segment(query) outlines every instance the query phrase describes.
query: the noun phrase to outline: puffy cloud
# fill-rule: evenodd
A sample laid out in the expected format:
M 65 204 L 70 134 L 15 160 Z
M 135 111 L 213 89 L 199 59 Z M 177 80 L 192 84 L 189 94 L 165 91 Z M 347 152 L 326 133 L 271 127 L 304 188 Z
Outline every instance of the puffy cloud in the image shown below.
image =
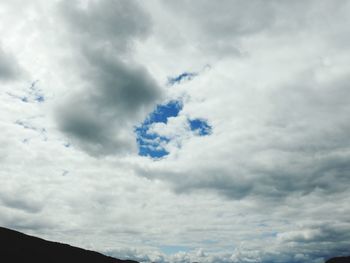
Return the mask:
M 161 163 L 153 163 L 149 165 L 155 169 L 148 170 L 147 176 L 174 181 L 176 188 L 182 191 L 193 189 L 215 189 L 229 197 L 240 198 L 250 194 L 265 197 L 280 198 L 293 193 L 307 194 L 317 189 L 321 189 L 328 194 L 346 191 L 349 181 L 347 175 L 349 155 L 347 149 L 347 135 L 349 131 L 348 123 L 349 107 L 346 98 L 347 89 L 346 84 L 347 78 L 342 77 L 325 81 L 317 79 L 318 70 L 325 71 L 321 68 L 316 70 L 315 75 L 305 76 L 305 73 L 295 75 L 291 74 L 290 79 L 286 83 L 270 84 L 271 88 L 263 90 L 256 87 L 255 80 L 242 91 L 238 86 L 231 95 L 223 92 L 207 99 L 207 104 L 218 102 L 226 101 L 231 107 L 223 108 L 218 105 L 208 107 L 214 107 L 214 112 L 208 114 L 214 128 L 212 136 L 193 139 L 187 141 L 179 153 Z M 218 82 L 215 88 L 225 90 L 228 84 Z M 206 112 L 206 106 L 198 106 L 200 112 Z M 193 156 L 194 149 L 202 149 Z M 210 160 L 203 164 L 201 160 Z M 247 81 L 236 79 L 239 87 L 239 81 Z M 221 149 L 214 152 L 210 149 Z M 184 177 L 179 182 L 178 177 Z
M 252 31 L 252 38 L 241 38 L 241 44 L 246 48 L 247 56 L 232 60 L 229 56 L 213 65 L 211 70 L 199 76 L 179 89 L 179 94 L 185 91 L 190 99 L 185 104 L 182 114 L 203 117 L 203 112 L 213 125 L 213 134 L 207 137 L 191 138 L 177 151 L 166 160 L 149 164 L 141 173 L 148 177 L 159 178 L 172 182 L 176 190 L 181 192 L 195 190 L 214 190 L 230 198 L 239 199 L 248 196 L 257 196 L 261 198 L 272 198 L 278 200 L 294 193 L 308 194 L 318 189 L 328 194 L 346 191 L 350 182 L 347 177 L 348 149 L 349 109 L 347 99 L 348 72 L 346 64 L 349 60 L 348 49 L 340 49 L 333 53 L 334 41 L 329 36 L 333 29 L 331 25 L 325 25 L 318 15 L 326 13 L 329 6 L 336 9 L 350 8 L 347 4 L 333 6 L 330 2 L 326 1 L 319 5 L 311 1 L 304 6 L 303 24 L 306 20 L 312 22 L 308 27 L 298 30 L 287 30 L 277 35 L 274 27 L 268 28 L 263 32 Z M 274 13 L 281 19 L 289 4 L 282 5 L 270 0 L 269 5 L 273 6 Z M 349 19 L 342 11 L 340 16 L 334 19 L 336 24 L 343 22 L 349 24 Z M 211 9 L 205 3 L 200 9 L 209 14 Z M 326 30 L 319 34 L 316 29 L 324 25 Z M 301 3 L 297 3 L 290 9 L 301 8 Z M 220 5 L 217 9 L 224 10 L 228 6 Z M 237 4 L 235 9 L 246 10 Z M 287 16 L 286 26 L 291 25 Z M 215 42 L 215 38 L 211 38 L 207 41 Z M 205 20 L 204 15 L 197 19 Z M 160 132 L 167 130 L 163 126 Z M 241 35 L 233 32 L 232 36 Z

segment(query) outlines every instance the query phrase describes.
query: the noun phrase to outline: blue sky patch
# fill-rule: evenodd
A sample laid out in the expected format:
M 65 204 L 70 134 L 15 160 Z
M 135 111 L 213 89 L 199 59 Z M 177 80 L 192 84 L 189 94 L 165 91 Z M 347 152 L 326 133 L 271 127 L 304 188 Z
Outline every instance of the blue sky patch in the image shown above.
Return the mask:
M 171 85 L 173 85 L 181 83 L 183 81 L 188 80 L 192 80 L 196 75 L 197 77 L 197 73 L 191 72 L 185 72 L 175 77 L 168 77 L 168 83 Z
M 165 156 L 170 153 L 166 150 L 166 145 L 170 142 L 170 138 L 153 133 L 150 132 L 150 127 L 155 123 L 162 123 L 167 124 L 168 118 L 173 117 L 177 117 L 182 109 L 183 105 L 181 101 L 177 100 L 173 100 L 164 104 L 158 105 L 154 111 L 150 113 L 143 123 L 139 126 L 135 127 L 136 139 L 139 151 L 139 156 L 146 156 L 157 159 Z M 208 124 L 206 120 L 197 118 L 198 119 L 188 119 L 188 126 L 190 130 L 199 136 L 204 136 L 212 134 L 212 127 Z
M 154 134 L 149 133 L 150 126 L 154 123 L 167 123 L 168 118 L 173 117 L 177 117 L 183 106 L 181 101 L 174 100 L 162 105 L 157 105 L 156 109 L 151 113 L 141 125 L 135 128 L 135 132 L 137 136 L 136 140 L 139 148 L 139 155 L 144 156 L 148 156 L 154 158 L 160 158 L 170 153 L 164 149 L 164 145 L 169 142 L 168 138 Z
M 199 133 L 197 134 L 201 136 L 210 135 L 212 132 L 212 128 L 205 120 L 201 119 L 192 119 L 194 120 L 189 120 L 190 129 L 193 131 Z
M 181 101 L 171 101 L 166 104 L 162 105 L 158 105 L 156 109 L 149 116 L 146 121 L 146 122 L 153 123 L 161 122 L 163 123 L 167 123 L 167 119 L 170 117 L 176 117 L 182 109 L 183 106 Z

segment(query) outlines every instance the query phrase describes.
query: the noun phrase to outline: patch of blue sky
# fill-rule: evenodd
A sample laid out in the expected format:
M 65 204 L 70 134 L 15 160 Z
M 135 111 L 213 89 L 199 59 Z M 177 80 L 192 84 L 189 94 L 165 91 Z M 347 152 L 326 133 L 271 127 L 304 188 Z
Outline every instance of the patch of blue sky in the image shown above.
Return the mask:
M 212 132 L 212 127 L 208 124 L 206 120 L 202 119 L 195 119 L 191 120 L 188 120 L 190 127 L 190 129 L 199 135 L 202 136 L 210 135 Z
M 168 118 L 173 117 L 177 117 L 183 106 L 181 101 L 174 100 L 162 105 L 157 105 L 156 109 L 151 113 L 141 125 L 135 128 L 135 132 L 137 137 L 136 140 L 138 145 L 139 151 L 139 155 L 144 156 L 148 156 L 154 158 L 160 158 L 169 154 L 166 150 L 164 146 L 169 142 L 168 138 L 149 132 L 150 126 L 154 123 L 167 123 Z
M 138 136 L 137 141 L 139 148 L 139 155 L 144 156 L 149 156 L 153 158 L 160 158 L 164 156 L 169 154 L 169 152 L 165 150 L 165 146 L 168 141 L 169 143 L 169 139 L 165 137 L 156 135 L 157 134 L 151 134 L 145 133 L 147 134 L 140 134 L 139 132 Z
M 140 146 L 139 149 L 139 155 L 144 156 L 148 156 L 157 159 L 161 158 L 169 154 L 169 152 L 163 148 L 159 148 L 157 147 L 156 149 L 152 147 L 148 146 Z
M 178 84 L 184 81 L 188 81 L 193 79 L 194 77 L 198 75 L 198 73 L 192 72 L 185 72 L 175 77 L 168 77 L 168 84 L 173 85 Z
M 150 127 L 155 123 L 162 123 L 167 124 L 168 118 L 173 117 L 177 117 L 182 109 L 183 105 L 181 101 L 177 100 L 173 100 L 164 104 L 158 105 L 154 111 L 150 113 L 143 123 L 135 128 L 136 138 L 137 143 L 139 151 L 139 155 L 143 156 L 147 156 L 155 159 L 162 158 L 170 153 L 166 150 L 166 145 L 169 143 L 170 139 L 164 136 L 161 136 L 155 133 L 150 133 Z M 206 120 L 197 118 L 198 119 L 188 119 L 188 123 L 190 130 L 199 136 L 204 136 L 212 134 L 212 126 L 209 125 Z
M 182 110 L 183 106 L 182 102 L 177 100 L 173 100 L 163 105 L 158 105 L 154 111 L 150 114 L 146 120 L 146 122 L 151 123 L 157 123 L 161 122 L 163 123 L 167 123 L 168 118 L 178 116 L 179 112 Z

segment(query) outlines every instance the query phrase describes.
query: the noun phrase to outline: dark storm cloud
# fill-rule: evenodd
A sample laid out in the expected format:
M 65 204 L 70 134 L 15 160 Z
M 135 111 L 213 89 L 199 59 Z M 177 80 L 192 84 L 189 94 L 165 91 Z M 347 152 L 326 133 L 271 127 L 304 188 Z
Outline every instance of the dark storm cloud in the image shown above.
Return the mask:
M 125 63 L 119 60 L 104 56 L 101 52 L 90 51 L 84 55 L 93 66 L 88 74 L 93 76 L 93 85 L 100 88 L 94 92 L 95 100 L 98 104 L 115 108 L 117 113 L 123 110 L 127 116 L 125 117 L 134 117 L 138 109 L 149 104 L 154 102 L 155 99 L 157 99 L 159 91 L 157 85 L 145 69 L 139 66 Z
M 13 80 L 19 77 L 21 73 L 21 70 L 14 56 L 11 54 L 6 53 L 0 46 L 0 81 L 8 81 Z
M 89 1 L 86 7 L 78 7 L 76 2 L 66 1 L 60 5 L 60 10 L 71 34 L 70 38 L 75 48 L 76 58 L 79 64 L 77 74 L 81 76 L 82 89 L 74 94 L 59 110 L 58 115 L 59 124 L 62 131 L 69 135 L 74 140 L 85 150 L 92 154 L 100 155 L 131 151 L 134 145 L 133 127 L 152 107 L 161 95 L 161 90 L 145 68 L 132 62 L 129 52 L 134 40 L 145 38 L 151 26 L 149 16 L 142 11 L 135 1 Z
M 73 96 L 65 103 L 58 113 L 60 126 L 63 131 L 78 141 L 81 147 L 93 154 L 112 154 L 118 152 L 129 152 L 132 146 L 129 135 L 133 131 L 132 127 L 142 114 L 147 111 L 160 96 L 160 91 L 155 81 L 152 79 L 144 68 L 136 66 L 130 66 L 116 59 L 112 59 L 107 57 L 101 57 L 101 52 L 96 53 L 92 51 L 85 56 L 93 66 L 85 68 L 85 72 L 88 84 L 84 89 Z

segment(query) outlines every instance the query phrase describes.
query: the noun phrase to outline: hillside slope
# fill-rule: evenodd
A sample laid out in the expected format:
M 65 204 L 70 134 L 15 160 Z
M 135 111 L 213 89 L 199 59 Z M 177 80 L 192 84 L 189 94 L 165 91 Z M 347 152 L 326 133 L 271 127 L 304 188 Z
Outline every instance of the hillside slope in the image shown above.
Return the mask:
M 96 252 L 83 249 L 60 243 L 48 241 L 5 228 L 0 227 L 0 262 L 19 263 L 29 262 L 44 263 L 71 263 L 75 262 L 94 263 L 137 263 L 136 261 L 115 259 Z
M 337 258 L 333 258 L 326 261 L 326 263 L 350 263 L 350 257 L 335 257 Z

